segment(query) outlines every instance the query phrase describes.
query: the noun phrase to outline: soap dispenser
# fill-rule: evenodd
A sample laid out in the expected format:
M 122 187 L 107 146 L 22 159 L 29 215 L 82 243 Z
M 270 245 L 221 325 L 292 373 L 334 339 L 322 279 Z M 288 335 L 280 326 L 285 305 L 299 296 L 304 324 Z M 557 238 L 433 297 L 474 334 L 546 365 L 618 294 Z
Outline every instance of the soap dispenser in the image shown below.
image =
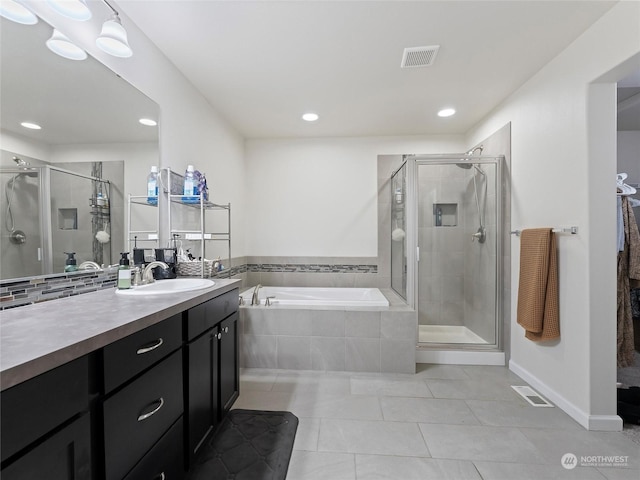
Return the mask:
M 117 281 L 117 289 L 127 289 L 131 288 L 131 271 L 129 257 L 128 259 L 129 252 L 121 252 L 121 258 L 119 262 L 118 276 Z
M 66 259 L 64 271 L 67 272 L 73 272 L 78 270 L 76 259 L 74 258 L 75 252 L 63 252 L 67 255 L 67 259 Z

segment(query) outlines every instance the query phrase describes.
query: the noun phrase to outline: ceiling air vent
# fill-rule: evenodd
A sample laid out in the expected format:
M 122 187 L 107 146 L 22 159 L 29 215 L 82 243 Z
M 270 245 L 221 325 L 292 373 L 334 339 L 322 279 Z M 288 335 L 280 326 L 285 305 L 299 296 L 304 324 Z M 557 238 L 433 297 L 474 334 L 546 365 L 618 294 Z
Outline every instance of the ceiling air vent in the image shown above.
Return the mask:
M 434 46 L 414 47 L 404 49 L 401 65 L 401 68 L 410 68 L 431 66 L 434 62 L 440 46 L 435 44 Z

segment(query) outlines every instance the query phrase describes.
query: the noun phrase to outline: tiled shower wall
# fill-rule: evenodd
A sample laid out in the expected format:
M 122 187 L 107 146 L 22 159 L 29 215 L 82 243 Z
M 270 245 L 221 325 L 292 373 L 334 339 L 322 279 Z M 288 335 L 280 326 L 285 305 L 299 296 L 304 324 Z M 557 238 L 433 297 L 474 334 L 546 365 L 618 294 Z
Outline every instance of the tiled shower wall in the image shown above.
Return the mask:
M 483 155 L 492 156 L 504 156 L 505 160 L 502 173 L 501 198 L 503 208 L 502 223 L 502 240 L 503 244 L 502 259 L 503 288 L 499 295 L 500 306 L 502 313 L 502 325 L 500 333 L 502 347 L 508 360 L 510 349 L 509 343 L 511 319 L 510 315 L 511 307 L 510 303 L 511 293 L 511 241 L 510 237 L 511 221 L 510 205 L 511 201 L 510 179 L 511 153 L 511 124 L 506 125 L 474 146 L 483 145 Z M 378 267 L 379 283 L 381 287 L 390 287 L 391 261 L 391 190 L 390 181 L 392 173 L 402 165 L 402 155 L 379 155 L 378 160 Z M 474 203 L 474 198 L 470 197 Z

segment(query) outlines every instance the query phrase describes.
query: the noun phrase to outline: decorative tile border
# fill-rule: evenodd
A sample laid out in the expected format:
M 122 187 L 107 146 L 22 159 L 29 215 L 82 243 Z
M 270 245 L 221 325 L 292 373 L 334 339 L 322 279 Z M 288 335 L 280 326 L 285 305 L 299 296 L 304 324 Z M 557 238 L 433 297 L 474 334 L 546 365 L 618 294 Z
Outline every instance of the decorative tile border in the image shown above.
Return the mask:
M 12 308 L 54 299 L 78 295 L 116 286 L 117 274 L 117 269 L 110 269 L 103 271 L 96 271 L 78 272 L 42 277 L 25 278 L 12 280 L 0 281 L 0 310 Z M 334 274 L 353 273 L 378 274 L 377 265 L 316 264 L 257 264 L 251 263 L 231 267 L 231 277 L 246 273 L 273 273 L 277 272 L 296 273 L 329 273 Z M 226 269 L 211 276 L 211 278 L 229 278 L 229 270 Z
M 247 272 L 254 273 L 273 273 L 277 272 L 298 273 L 377 273 L 377 265 L 356 265 L 334 264 L 246 264 Z
M 103 271 L 97 271 L 77 272 L 44 277 L 25 278 L 5 281 L 0 282 L 0 310 L 17 307 L 54 299 L 78 295 L 116 286 L 117 274 L 116 268 Z

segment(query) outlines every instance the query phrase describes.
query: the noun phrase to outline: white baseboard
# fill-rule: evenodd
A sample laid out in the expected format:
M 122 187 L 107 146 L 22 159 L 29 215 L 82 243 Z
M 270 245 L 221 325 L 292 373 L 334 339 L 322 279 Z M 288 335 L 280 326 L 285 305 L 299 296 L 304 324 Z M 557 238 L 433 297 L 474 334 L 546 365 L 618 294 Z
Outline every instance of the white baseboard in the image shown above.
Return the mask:
M 446 364 L 461 365 L 494 365 L 505 366 L 505 356 L 504 352 L 491 352 L 469 351 L 416 349 L 416 363 Z
M 509 360 L 509 369 L 519 376 L 542 395 L 566 413 L 587 430 L 600 431 L 621 431 L 623 427 L 622 419 L 616 415 L 591 415 L 579 408 L 528 371 L 512 360 Z

